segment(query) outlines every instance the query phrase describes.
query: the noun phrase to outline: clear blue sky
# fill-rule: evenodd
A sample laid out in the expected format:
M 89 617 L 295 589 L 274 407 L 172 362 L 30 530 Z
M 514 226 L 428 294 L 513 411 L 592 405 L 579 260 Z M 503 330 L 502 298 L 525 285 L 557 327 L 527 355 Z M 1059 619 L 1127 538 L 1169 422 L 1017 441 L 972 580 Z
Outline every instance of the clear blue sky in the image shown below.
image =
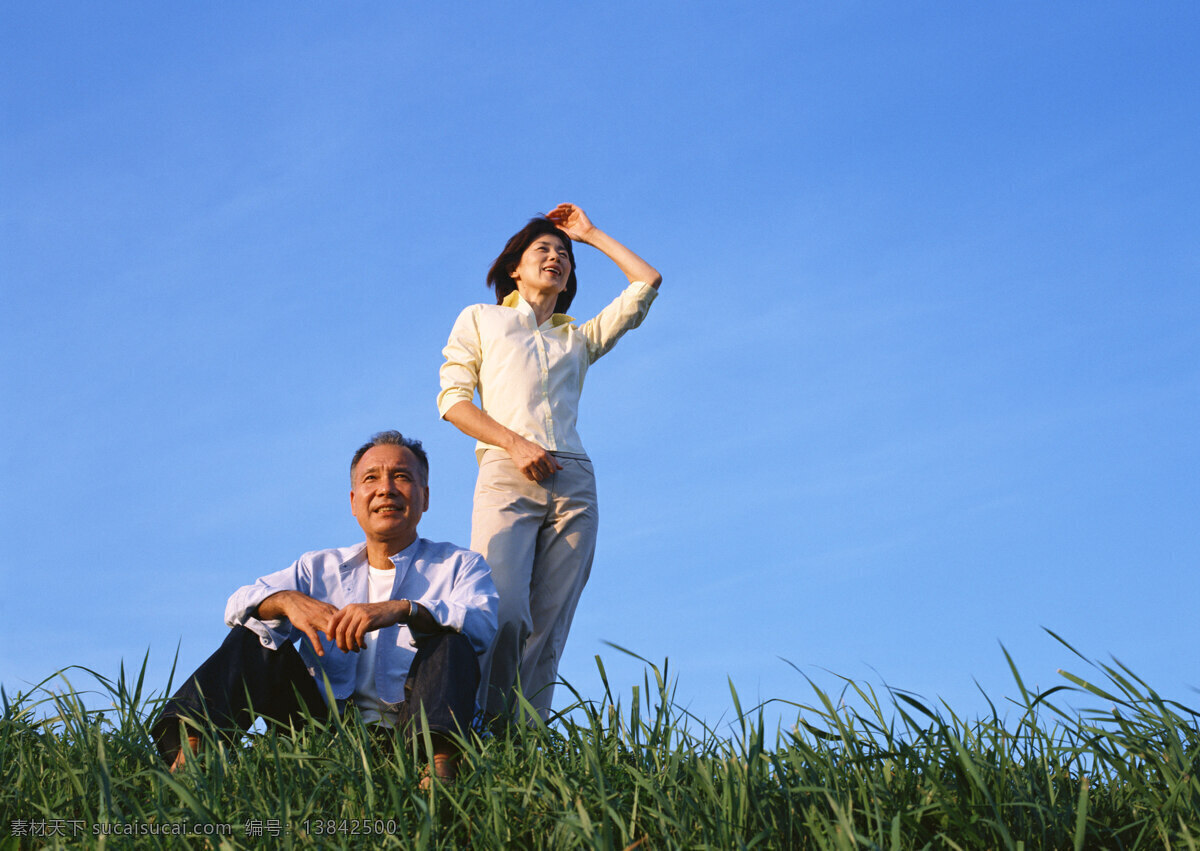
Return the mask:
M 348 502 L 348 455 L 373 431 L 394 426 L 425 440 L 434 464 L 426 537 L 468 541 L 473 443 L 436 417 L 439 352 L 460 308 L 489 298 L 483 274 L 505 239 L 531 215 L 570 200 L 658 267 L 666 279 L 648 320 L 589 373 L 580 428 L 598 469 L 602 508 L 601 544 L 561 671 L 586 696 L 597 696 L 596 652 L 625 695 L 642 670 L 601 643 L 610 640 L 672 667 L 680 702 L 711 722 L 730 711 L 729 676 L 744 700 L 812 698 L 798 668 L 828 686 L 834 673 L 906 688 L 970 714 L 985 708 L 975 680 L 996 700 L 1015 693 L 999 644 L 1011 650 L 1028 683 L 1048 687 L 1081 665 L 1041 629 L 1055 629 L 1092 657 L 1116 656 L 1166 694 L 1197 705 L 1200 589 L 1200 120 L 1200 8 L 1191 3 L 678 3 L 530 4 L 0 2 L 0 321 L 3 579 L 0 681 L 10 694 L 73 663 L 110 675 L 150 653 L 150 683 L 163 684 L 178 645 L 180 669 L 193 669 L 223 636 L 223 604 L 231 590 L 312 550 L 359 540 Z M 623 276 L 593 249 L 580 249 L 577 316 L 591 316 L 622 288 Z

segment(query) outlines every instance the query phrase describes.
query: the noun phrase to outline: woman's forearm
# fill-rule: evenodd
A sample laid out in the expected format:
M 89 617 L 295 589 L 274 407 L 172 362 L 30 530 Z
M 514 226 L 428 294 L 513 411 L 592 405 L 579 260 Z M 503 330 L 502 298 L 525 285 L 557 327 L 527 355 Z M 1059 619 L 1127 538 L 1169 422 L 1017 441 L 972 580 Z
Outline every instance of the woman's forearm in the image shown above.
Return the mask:
M 594 225 L 581 241 L 585 242 L 608 256 L 622 271 L 630 282 L 641 281 L 657 289 L 662 281 L 662 275 L 651 265 L 621 243 Z
M 454 405 L 446 411 L 444 418 L 465 434 L 482 442 L 508 450 L 518 435 L 498 422 L 471 401 L 463 400 Z
M 472 402 L 464 400 L 452 406 L 445 414 L 445 419 L 469 436 L 488 444 L 499 447 L 508 453 L 515 466 L 531 481 L 540 482 L 562 468 L 558 461 L 544 448 L 502 425 Z

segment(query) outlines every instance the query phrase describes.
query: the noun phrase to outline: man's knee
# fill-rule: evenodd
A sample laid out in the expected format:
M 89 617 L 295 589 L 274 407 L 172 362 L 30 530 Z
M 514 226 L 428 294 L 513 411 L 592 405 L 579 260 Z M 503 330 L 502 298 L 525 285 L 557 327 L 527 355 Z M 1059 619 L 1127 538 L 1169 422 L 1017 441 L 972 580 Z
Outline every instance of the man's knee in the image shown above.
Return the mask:
M 421 639 L 418 648 L 418 655 L 421 659 L 421 667 L 443 671 L 448 676 L 471 678 L 477 683 L 479 676 L 478 657 L 473 646 L 465 636 L 457 632 L 440 632 Z
M 175 730 L 181 718 L 199 723 L 206 717 L 221 727 L 248 728 L 257 712 L 279 719 L 290 719 L 303 706 L 315 715 L 323 706 L 323 700 L 295 646 L 286 643 L 277 650 L 264 646 L 256 633 L 243 626 L 235 626 L 228 633 L 219 648 L 198 667 L 164 706 L 154 726 L 155 732 Z
M 441 695 L 437 702 L 445 700 L 455 703 L 461 702 L 467 694 L 473 702 L 480 678 L 480 670 L 478 658 L 474 648 L 466 637 L 456 632 L 443 632 L 423 637 L 419 642 L 417 654 L 412 663 L 405 686 L 406 701 Z

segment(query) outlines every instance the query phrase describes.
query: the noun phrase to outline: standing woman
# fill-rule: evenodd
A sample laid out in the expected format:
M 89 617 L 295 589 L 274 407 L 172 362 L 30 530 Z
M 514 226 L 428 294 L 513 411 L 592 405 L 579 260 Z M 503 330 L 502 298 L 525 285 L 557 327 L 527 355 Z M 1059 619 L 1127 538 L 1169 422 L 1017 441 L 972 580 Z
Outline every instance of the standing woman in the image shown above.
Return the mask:
M 495 290 L 497 304 L 468 306 L 457 318 L 445 348 L 438 402 L 440 415 L 475 440 L 480 469 L 474 497 L 471 546 L 488 560 L 500 596 L 499 629 L 494 645 L 482 662 L 480 702 L 489 717 L 515 712 L 514 690 L 519 676 L 520 689 L 544 720 L 549 715 L 558 666 L 578 600 L 590 573 L 599 525 L 594 472 L 575 427 L 581 391 L 588 366 L 611 349 L 624 333 L 642 323 L 662 279 L 653 267 L 590 222 L 581 208 L 562 203 L 544 217 L 536 218 L 510 239 L 488 272 L 487 284 Z M 572 240 L 593 246 L 610 258 L 627 277 L 630 285 L 593 319 L 578 325 L 566 312 L 577 290 Z

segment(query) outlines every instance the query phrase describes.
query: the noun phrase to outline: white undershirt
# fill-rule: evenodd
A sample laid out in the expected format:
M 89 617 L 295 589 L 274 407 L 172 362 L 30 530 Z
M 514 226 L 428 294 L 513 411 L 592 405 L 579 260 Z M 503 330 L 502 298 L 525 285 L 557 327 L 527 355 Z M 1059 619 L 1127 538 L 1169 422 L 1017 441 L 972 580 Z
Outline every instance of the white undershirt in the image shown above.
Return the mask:
M 379 630 L 372 630 L 364 635 L 365 648 L 359 651 L 356 673 L 356 684 L 352 699 L 358 708 L 365 722 L 369 724 L 382 724 L 387 727 L 393 727 L 397 719 L 396 713 L 385 710 L 379 700 L 375 682 L 376 654 Z M 373 603 L 389 600 L 393 590 L 395 570 L 382 570 L 369 565 L 368 602 Z

